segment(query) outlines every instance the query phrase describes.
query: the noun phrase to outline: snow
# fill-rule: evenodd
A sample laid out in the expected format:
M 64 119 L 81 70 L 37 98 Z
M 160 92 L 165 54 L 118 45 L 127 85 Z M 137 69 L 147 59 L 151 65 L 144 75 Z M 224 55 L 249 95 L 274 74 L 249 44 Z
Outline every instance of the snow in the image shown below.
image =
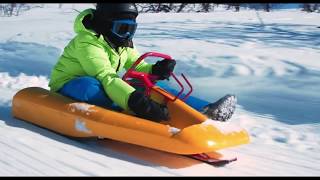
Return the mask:
M 85 112 L 88 116 L 90 112 L 94 112 L 96 110 L 91 110 L 90 108 L 94 107 L 94 105 L 90 105 L 83 103 L 72 103 L 68 106 L 70 106 L 72 112 L 75 112 L 75 110 L 80 110 L 78 111 Z
M 174 134 L 172 135 L 178 134 L 181 130 L 181 129 L 174 127 L 169 126 L 169 130 L 168 128 L 169 133 Z
M 76 130 L 82 132 L 90 134 L 92 133 L 92 131 L 86 127 L 86 123 L 82 120 L 79 118 L 76 119 L 75 128 Z
M 185 157 L 110 140 L 72 139 L 11 117 L 11 101 L 14 94 L 22 88 L 34 86 L 47 88 L 51 70 L 61 52 L 73 36 L 73 21 L 77 13 L 74 9 L 83 10 L 93 4 L 69 4 L 60 9 L 55 3 L 45 8 L 35 8 L 16 17 L 0 17 L 0 24 L 6 25 L 1 27 L 0 42 L 0 175 L 7 176 L 240 176 L 272 176 L 276 175 L 287 176 L 320 176 L 320 117 L 319 113 L 320 101 L 320 47 L 319 13 L 309 13 L 293 10 L 284 10 L 267 13 L 261 11 L 243 10 L 239 12 L 219 11 L 212 13 L 184 13 L 178 14 L 166 13 L 140 14 L 137 20 L 139 24 L 134 41 L 140 52 L 156 51 L 168 54 L 177 60 L 176 74 L 184 72 L 194 86 L 194 95 L 212 102 L 228 93 L 237 95 L 238 103 L 236 113 L 228 124 L 245 128 L 250 135 L 251 140 L 250 144 L 222 150 L 223 154 L 235 154 L 239 160 L 224 167 L 217 168 Z M 86 126 L 79 121 L 79 129 L 87 131 Z M 168 128 L 169 132 L 176 133 L 178 129 Z M 90 107 L 74 106 L 86 111 Z M 226 125 L 215 121 L 214 125 Z
M 234 122 L 223 122 L 217 121 L 210 119 L 207 120 L 200 124 L 205 127 L 208 126 L 212 126 L 218 129 L 221 133 L 226 134 L 235 133 L 243 131 L 243 127 L 242 127 Z

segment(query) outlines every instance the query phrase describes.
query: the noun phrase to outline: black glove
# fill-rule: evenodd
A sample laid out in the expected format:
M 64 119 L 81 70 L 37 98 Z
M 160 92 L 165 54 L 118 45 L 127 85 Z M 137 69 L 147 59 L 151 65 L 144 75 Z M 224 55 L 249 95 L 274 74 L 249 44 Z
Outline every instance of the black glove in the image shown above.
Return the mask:
M 140 117 L 143 118 L 158 122 L 162 120 L 168 120 L 169 118 L 168 110 L 166 106 L 160 104 L 152 100 L 148 97 L 143 94 L 145 93 L 135 90 L 130 96 L 128 101 L 128 105 L 130 109 Z
M 165 60 L 157 61 L 152 67 L 152 74 L 155 75 L 159 76 L 159 79 L 162 80 L 166 79 L 168 80 L 170 76 L 170 73 L 173 72 L 174 68 L 176 64 L 176 61 L 174 60 L 169 60 L 163 59 Z

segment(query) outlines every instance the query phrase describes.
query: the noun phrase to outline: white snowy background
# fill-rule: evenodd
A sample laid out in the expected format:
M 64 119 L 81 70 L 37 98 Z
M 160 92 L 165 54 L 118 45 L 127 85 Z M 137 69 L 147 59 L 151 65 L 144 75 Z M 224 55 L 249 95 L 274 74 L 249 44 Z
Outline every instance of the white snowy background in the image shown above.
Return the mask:
M 195 88 L 193 95 L 212 102 L 228 93 L 237 95 L 238 99 L 237 111 L 229 123 L 243 127 L 250 133 L 251 143 L 221 151 L 227 154 L 233 154 L 239 157 L 237 161 L 222 167 L 214 167 L 185 157 L 109 140 L 82 140 L 68 138 L 17 119 L 11 117 L 11 103 L 13 95 L 22 88 L 36 86 L 47 88 L 50 72 L 67 43 L 74 37 L 73 23 L 77 13 L 72 7 L 80 11 L 87 8 L 92 8 L 91 4 L 64 5 L 60 10 L 57 5 L 48 5 L 44 8 L 35 8 L 15 17 L 0 17 L 0 176 L 235 176 L 251 175 L 262 176 L 320 176 L 320 170 L 320 27 L 320 13 L 308 13 L 295 10 L 280 10 L 268 13 L 251 10 L 242 10 L 238 12 L 219 10 L 212 13 L 150 14 L 140 14 L 137 20 L 139 24 L 134 41 L 136 46 L 141 53 L 155 51 L 169 54 L 177 60 L 176 73 L 184 72 L 188 76 Z

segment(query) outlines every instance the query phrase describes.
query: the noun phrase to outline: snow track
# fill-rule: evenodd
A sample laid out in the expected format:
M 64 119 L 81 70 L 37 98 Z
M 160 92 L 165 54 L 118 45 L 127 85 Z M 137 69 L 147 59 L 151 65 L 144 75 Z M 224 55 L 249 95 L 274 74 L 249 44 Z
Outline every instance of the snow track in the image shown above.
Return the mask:
M 72 28 L 76 12 L 65 6 L 61 9 L 53 6 L 33 9 L 18 17 L 0 17 L 0 24 L 7 24 L 1 28 L 0 39 L 0 175 L 5 176 L 240 176 L 320 176 L 320 116 L 319 112 L 320 102 L 320 70 L 319 27 L 320 13 L 307 13 L 290 10 L 276 11 L 269 13 L 261 12 L 258 19 L 255 11 L 244 10 L 239 12 L 217 11 L 213 13 L 149 14 L 138 15 L 139 26 L 134 41 L 140 52 L 155 51 L 169 54 L 177 60 L 176 73 L 184 72 L 195 86 L 193 95 L 213 102 L 228 93 L 237 94 L 238 102 L 236 113 L 231 121 L 235 125 L 245 128 L 250 135 L 252 143 L 221 151 L 226 154 L 235 154 L 239 159 L 223 167 L 214 167 L 186 157 L 110 140 L 82 139 L 72 139 L 17 119 L 11 117 L 11 101 L 14 94 L 22 88 L 36 86 L 48 89 L 50 71 L 64 47 L 74 35 Z M 90 6 L 90 4 L 79 5 L 79 10 Z

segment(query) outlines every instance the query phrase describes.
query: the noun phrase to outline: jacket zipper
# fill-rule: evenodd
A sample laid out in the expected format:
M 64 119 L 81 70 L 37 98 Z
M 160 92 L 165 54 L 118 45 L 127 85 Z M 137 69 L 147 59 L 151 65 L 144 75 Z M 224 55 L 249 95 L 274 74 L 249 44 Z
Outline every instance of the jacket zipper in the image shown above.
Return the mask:
M 125 48 L 123 48 L 121 52 L 119 54 L 119 61 L 118 65 L 116 69 L 116 72 L 118 72 L 121 64 L 121 55 Z
M 116 72 L 118 72 L 121 64 L 121 55 L 124 49 L 123 47 L 123 49 L 119 54 L 118 52 L 119 56 L 119 61 L 118 65 L 116 69 Z M 117 51 L 114 47 L 112 43 L 110 43 L 110 42 L 106 37 L 107 40 L 106 41 L 109 46 L 114 49 L 115 49 L 116 53 Z M 99 38 L 100 35 L 96 36 Z
M 119 70 L 119 68 L 121 64 L 121 56 L 120 56 L 118 65 L 116 71 L 117 73 Z

